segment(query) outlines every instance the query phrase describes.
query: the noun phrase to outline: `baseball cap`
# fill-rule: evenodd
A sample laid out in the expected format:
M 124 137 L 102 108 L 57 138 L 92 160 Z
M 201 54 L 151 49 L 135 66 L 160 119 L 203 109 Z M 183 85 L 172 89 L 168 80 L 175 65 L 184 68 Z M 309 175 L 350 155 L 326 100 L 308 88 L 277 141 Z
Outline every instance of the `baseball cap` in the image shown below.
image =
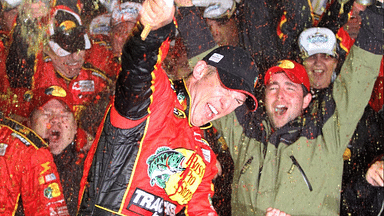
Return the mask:
M 103 14 L 96 17 L 91 21 L 89 29 L 90 29 L 90 34 L 93 35 L 101 34 L 104 35 L 109 35 L 111 26 L 110 27 L 111 19 L 111 14 L 107 13 L 109 14 Z
M 280 61 L 274 66 L 268 69 L 265 75 L 264 80 L 264 84 L 267 85 L 270 78 L 274 73 L 279 72 L 284 72 L 292 82 L 304 85 L 309 92 L 310 90 L 310 83 L 309 78 L 305 69 L 305 67 L 298 63 L 294 61 L 290 60 L 283 60 L 281 61 Z
M 52 49 L 56 55 L 61 56 L 66 56 L 79 50 L 90 49 L 91 45 L 89 38 L 85 31 L 85 26 L 82 26 L 82 24 L 80 16 L 68 8 L 64 6 L 58 6 L 53 9 L 51 13 L 52 17 L 51 22 L 49 26 L 49 31 L 50 39 L 49 44 Z
M 312 55 L 320 53 L 324 53 L 332 56 L 337 58 L 337 44 L 335 35 L 330 29 L 322 27 L 314 27 L 305 30 L 300 34 L 299 39 L 299 45 L 302 57 L 304 59 Z
M 206 18 L 213 19 L 217 19 L 225 17 L 231 17 L 234 12 L 236 8 L 236 2 L 233 0 L 192 0 L 192 4 L 197 7 L 205 7 L 203 14 L 203 17 Z
M 254 88 L 257 83 L 259 73 L 258 69 L 250 55 L 244 50 L 242 48 L 229 46 L 221 46 L 223 47 L 216 48 L 202 59 L 209 65 L 216 67 L 220 78 L 221 82 L 226 88 L 238 91 L 247 95 L 246 106 L 252 111 L 256 110 L 258 103 L 253 93 L 254 92 Z
M 51 100 L 56 99 L 64 103 L 71 112 L 73 112 L 73 98 L 71 93 L 64 90 L 62 87 L 58 86 L 52 86 L 45 88 L 41 88 L 35 89 L 31 91 L 27 91 L 24 95 L 24 101 L 29 102 L 29 106 L 28 115 L 29 116 L 35 108 L 41 107 L 43 106 Z
M 118 4 L 114 5 L 114 6 L 111 13 L 103 14 L 96 17 L 91 21 L 90 26 L 90 34 L 98 34 L 109 35 L 111 28 L 123 22 L 127 22 L 128 21 L 132 22 L 136 22 L 139 12 L 142 8 L 142 4 L 134 2 L 124 2 L 126 3 Z
M 14 8 L 20 5 L 23 1 L 24 0 L 2 0 L 0 1 L 2 9 L 2 10 L 6 10 L 6 11 Z

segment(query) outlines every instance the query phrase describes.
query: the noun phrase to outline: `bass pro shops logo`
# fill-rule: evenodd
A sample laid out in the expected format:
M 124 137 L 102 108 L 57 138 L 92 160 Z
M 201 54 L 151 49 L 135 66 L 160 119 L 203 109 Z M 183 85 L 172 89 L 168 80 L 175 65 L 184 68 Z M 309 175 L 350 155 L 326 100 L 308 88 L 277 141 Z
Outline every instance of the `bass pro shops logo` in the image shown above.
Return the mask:
M 191 199 L 197 188 L 201 182 L 204 175 L 206 166 L 203 160 L 203 158 L 194 151 L 182 148 L 172 149 L 168 147 L 159 147 L 156 151 L 156 153 L 152 155 L 147 159 L 148 169 L 148 174 L 150 178 L 150 182 L 151 186 L 157 186 L 164 189 L 166 193 L 171 200 L 176 201 L 181 205 L 187 204 Z

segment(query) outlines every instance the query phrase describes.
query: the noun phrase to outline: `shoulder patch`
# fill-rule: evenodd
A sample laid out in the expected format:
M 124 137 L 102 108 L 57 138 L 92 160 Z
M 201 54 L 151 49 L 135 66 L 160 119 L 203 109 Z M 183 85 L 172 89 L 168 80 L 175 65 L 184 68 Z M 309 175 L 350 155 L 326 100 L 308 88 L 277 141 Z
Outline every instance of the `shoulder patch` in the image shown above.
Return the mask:
M 175 107 L 173 111 L 174 115 L 178 118 L 186 118 L 186 114 L 184 113 L 185 112 Z

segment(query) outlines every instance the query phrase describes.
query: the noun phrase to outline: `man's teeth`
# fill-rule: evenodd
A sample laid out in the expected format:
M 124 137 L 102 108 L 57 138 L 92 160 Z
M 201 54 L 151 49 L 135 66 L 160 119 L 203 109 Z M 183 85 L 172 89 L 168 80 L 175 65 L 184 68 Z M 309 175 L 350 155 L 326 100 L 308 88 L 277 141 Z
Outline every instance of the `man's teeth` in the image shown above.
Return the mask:
M 316 73 L 321 73 L 325 71 L 323 70 L 318 69 L 313 71 Z
M 287 108 L 287 107 L 283 105 L 277 105 L 275 108 L 275 112 L 282 112 L 288 109 Z
M 67 63 L 67 65 L 72 66 L 74 66 L 78 64 L 77 62 L 73 63 Z
M 208 104 L 208 106 L 210 109 L 215 115 L 219 113 L 218 112 L 212 105 Z

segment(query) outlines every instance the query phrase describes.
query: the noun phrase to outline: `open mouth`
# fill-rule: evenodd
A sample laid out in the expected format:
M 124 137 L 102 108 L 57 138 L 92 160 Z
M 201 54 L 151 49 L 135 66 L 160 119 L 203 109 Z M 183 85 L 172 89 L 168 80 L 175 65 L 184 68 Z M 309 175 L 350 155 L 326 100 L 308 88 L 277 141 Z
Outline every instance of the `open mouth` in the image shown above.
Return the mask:
M 208 106 L 211 111 L 212 112 L 208 115 L 211 117 L 213 113 L 214 114 L 217 115 L 218 113 L 218 112 L 212 105 L 208 104 Z
M 324 72 L 325 71 L 320 69 L 316 69 L 312 71 L 316 74 L 319 74 Z
M 275 112 L 279 115 L 281 115 L 285 114 L 288 108 L 284 105 L 277 105 L 275 108 Z
M 55 141 L 59 140 L 61 134 L 60 131 L 55 130 L 51 130 L 53 131 L 50 131 L 49 138 L 50 141 Z

